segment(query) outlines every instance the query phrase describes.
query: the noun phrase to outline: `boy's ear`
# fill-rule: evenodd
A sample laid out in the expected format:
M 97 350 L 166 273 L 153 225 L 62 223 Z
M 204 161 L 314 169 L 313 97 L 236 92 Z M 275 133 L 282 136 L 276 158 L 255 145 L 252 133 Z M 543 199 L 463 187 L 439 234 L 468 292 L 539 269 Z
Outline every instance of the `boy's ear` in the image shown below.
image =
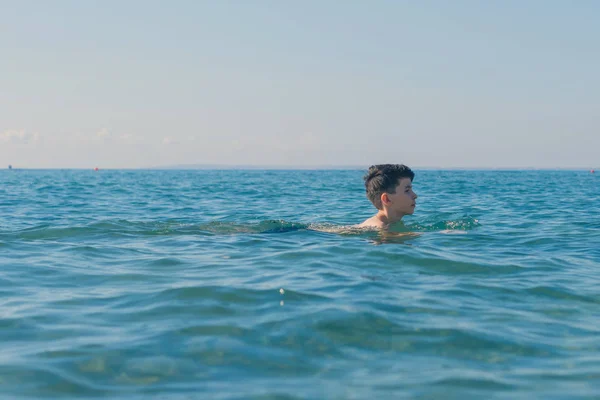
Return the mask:
M 382 204 L 384 204 L 388 205 L 390 203 L 390 199 L 387 193 L 383 192 L 381 196 L 381 200 Z

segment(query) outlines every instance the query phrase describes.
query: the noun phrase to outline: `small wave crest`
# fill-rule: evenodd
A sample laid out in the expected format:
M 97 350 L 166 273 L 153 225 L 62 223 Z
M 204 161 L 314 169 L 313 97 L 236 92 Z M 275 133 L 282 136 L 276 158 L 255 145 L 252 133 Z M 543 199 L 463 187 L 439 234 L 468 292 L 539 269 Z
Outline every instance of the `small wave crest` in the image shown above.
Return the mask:
M 306 229 L 309 227 L 309 224 L 294 222 L 290 222 L 282 220 L 266 220 L 256 223 L 244 223 L 222 222 L 217 221 L 202 225 L 197 226 L 200 230 L 216 234 L 258 233 L 281 233 Z
M 278 220 L 267 220 L 254 223 L 240 223 L 215 221 L 203 224 L 192 224 L 173 221 L 163 222 L 146 222 L 122 220 L 103 220 L 87 224 L 71 225 L 56 225 L 44 224 L 24 229 L 14 232 L 0 232 L 0 237 L 7 235 L 11 236 L 16 234 L 17 238 L 29 240 L 52 240 L 82 237 L 104 234 L 134 236 L 160 236 L 205 234 L 216 235 L 275 233 L 289 232 L 308 228 L 308 224 Z
M 437 232 L 460 231 L 468 231 L 476 228 L 481 225 L 478 220 L 470 216 L 458 217 L 460 218 L 438 221 L 424 222 L 407 225 L 406 228 L 411 231 L 422 232 Z

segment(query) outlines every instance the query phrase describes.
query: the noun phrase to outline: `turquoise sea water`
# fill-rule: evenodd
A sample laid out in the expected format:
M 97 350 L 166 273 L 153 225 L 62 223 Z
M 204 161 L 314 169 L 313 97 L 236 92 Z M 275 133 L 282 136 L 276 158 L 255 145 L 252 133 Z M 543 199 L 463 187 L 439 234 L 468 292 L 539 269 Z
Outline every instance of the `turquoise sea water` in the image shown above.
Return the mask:
M 413 235 L 383 235 L 344 228 L 370 217 L 373 209 L 364 194 L 361 171 L 158 171 L 0 170 L 0 398 L 223 399 L 341 399 L 420 398 L 585 399 L 600 398 L 600 175 L 582 171 L 418 171 L 413 185 L 419 196 L 416 215 L 405 218 L 405 230 Z

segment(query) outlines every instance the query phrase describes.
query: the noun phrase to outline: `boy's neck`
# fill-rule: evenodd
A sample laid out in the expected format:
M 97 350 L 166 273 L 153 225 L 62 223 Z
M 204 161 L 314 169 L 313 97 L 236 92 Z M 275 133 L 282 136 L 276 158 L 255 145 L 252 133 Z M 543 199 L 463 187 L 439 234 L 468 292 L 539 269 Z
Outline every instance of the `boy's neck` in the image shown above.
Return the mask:
M 396 214 L 392 213 L 387 210 L 383 209 L 385 210 L 379 210 L 377 214 L 376 213 L 376 218 L 381 221 L 384 226 L 388 226 L 394 223 L 399 221 L 403 218 L 404 214 Z

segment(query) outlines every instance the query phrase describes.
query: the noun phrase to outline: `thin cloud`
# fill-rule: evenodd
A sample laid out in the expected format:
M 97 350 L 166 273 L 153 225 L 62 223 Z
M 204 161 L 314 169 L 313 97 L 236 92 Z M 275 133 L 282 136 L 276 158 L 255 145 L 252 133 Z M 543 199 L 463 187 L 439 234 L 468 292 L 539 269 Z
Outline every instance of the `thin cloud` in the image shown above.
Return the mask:
M 109 136 L 110 136 L 110 132 L 105 128 L 104 128 L 97 132 L 96 136 L 100 138 L 105 138 Z
M 73 137 L 79 141 L 90 143 L 114 144 L 121 143 L 126 145 L 129 144 L 139 144 L 143 141 L 143 137 L 129 133 L 116 133 L 106 128 L 103 128 L 95 133 L 89 134 L 85 134 L 77 133 Z
M 130 133 L 126 133 L 121 135 L 116 138 L 118 142 L 124 145 L 134 145 L 132 144 L 138 145 L 143 144 L 145 141 L 143 137 L 138 135 L 135 135 Z
M 189 135 L 185 137 L 179 136 L 178 137 L 168 136 L 163 138 L 162 143 L 164 145 L 190 145 L 194 144 L 197 140 L 197 137 L 193 135 Z
M 34 144 L 38 142 L 39 138 L 39 133 L 30 133 L 25 130 L 6 130 L 0 134 L 0 142 L 18 144 L 16 143 L 25 144 Z

